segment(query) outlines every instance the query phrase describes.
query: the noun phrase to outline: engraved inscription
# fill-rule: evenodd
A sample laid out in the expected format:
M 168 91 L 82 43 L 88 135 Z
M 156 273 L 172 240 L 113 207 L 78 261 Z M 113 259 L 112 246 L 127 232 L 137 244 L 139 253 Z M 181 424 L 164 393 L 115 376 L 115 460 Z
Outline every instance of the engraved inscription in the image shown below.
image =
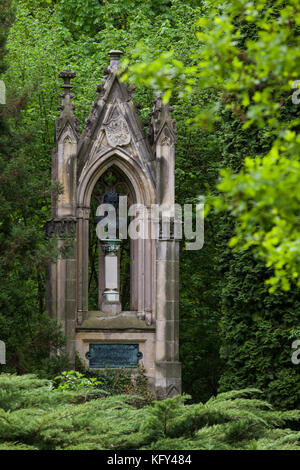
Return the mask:
M 100 368 L 111 367 L 109 368 L 123 367 L 130 368 L 138 366 L 138 360 L 141 359 L 142 355 L 139 351 L 139 345 L 137 344 L 104 343 L 89 343 L 89 351 L 86 355 L 87 359 L 89 359 L 89 367 L 94 368 Z

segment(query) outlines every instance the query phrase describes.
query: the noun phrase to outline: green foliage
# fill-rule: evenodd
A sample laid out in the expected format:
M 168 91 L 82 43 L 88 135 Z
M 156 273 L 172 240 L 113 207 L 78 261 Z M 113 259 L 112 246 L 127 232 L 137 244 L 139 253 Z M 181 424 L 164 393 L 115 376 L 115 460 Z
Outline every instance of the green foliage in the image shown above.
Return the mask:
M 81 376 L 93 381 L 95 383 L 99 382 L 99 387 L 97 386 L 103 392 L 110 395 L 116 395 L 127 394 L 142 398 L 143 402 L 148 403 L 152 402 L 154 396 L 149 387 L 148 379 L 142 366 L 139 366 L 135 374 L 132 374 L 132 371 L 125 368 L 96 370 L 94 369 L 86 369 L 79 356 L 77 354 L 76 359 L 76 367 L 81 374 Z
M 136 50 L 137 59 L 124 77 L 153 88 L 155 92 L 162 92 L 165 100 L 188 102 L 191 109 L 185 124 L 191 124 L 202 133 L 201 146 L 207 134 L 212 138 L 205 152 L 215 149 L 215 170 L 221 170 L 219 184 L 213 178 L 204 190 L 211 194 L 217 218 L 210 211 L 206 220 L 205 245 L 210 236 L 214 238 L 215 250 L 204 249 L 214 261 L 215 287 L 218 292 L 214 304 L 208 310 L 217 312 L 215 323 L 219 328 L 215 342 L 220 345 L 224 368 L 221 373 L 220 390 L 255 385 L 263 389 L 268 399 L 280 406 L 289 408 L 299 405 L 299 373 L 290 360 L 290 335 L 299 323 L 298 317 L 299 281 L 299 229 L 298 212 L 299 122 L 297 106 L 291 98 L 299 95 L 293 82 L 298 78 L 297 59 L 299 55 L 299 7 L 295 0 L 269 2 L 264 0 L 228 2 L 211 1 L 191 24 L 198 41 L 192 43 L 188 58 L 180 57 L 176 48 L 153 52 L 142 43 Z M 279 294 L 269 295 L 267 284 L 273 294 L 277 286 L 286 291 L 291 290 L 290 295 Z M 226 246 L 230 238 L 230 247 L 239 250 L 233 256 Z M 255 258 L 248 253 L 243 255 L 241 251 L 251 248 Z M 192 275 L 201 278 L 199 267 Z M 199 329 L 206 324 L 202 320 L 197 324 Z M 264 260 L 266 268 L 259 262 L 257 256 Z M 195 327 L 185 330 L 187 336 Z M 189 364 L 183 359 L 183 369 Z M 182 298 L 186 298 L 186 284 Z M 209 228 L 214 223 L 214 234 Z M 204 178 L 200 175 L 201 184 Z
M 21 373 L 39 370 L 40 375 L 45 377 L 58 372 L 63 365 L 67 366 L 68 362 L 63 353 L 59 359 L 53 353 L 65 343 L 59 327 L 45 312 L 44 297 L 44 265 L 54 251 L 51 245 L 45 242 L 43 227 L 50 208 L 48 175 L 45 171 L 49 163 L 44 159 L 36 160 L 37 145 L 34 137 L 36 129 L 26 127 L 28 121 L 22 122 L 22 111 L 25 107 L 29 91 L 28 84 L 22 88 L 11 88 L 18 83 L 11 84 L 5 75 L 4 80 L 8 90 L 7 105 L 0 105 L 0 178 L 1 182 L 0 197 L 0 274 L 1 278 L 0 295 L 0 338 L 6 343 L 7 353 L 7 363 L 3 370 Z M 7 54 L 4 61 L 4 44 L 13 16 L 10 2 L 2 1 L 0 11 L 0 72 L 7 68 Z M 12 53 L 11 42 L 7 41 L 7 49 Z M 23 85 L 25 85 L 25 75 L 23 75 Z M 52 358 L 48 358 L 52 352 Z
M 182 404 L 185 398 L 179 395 L 169 399 L 167 399 L 159 402 L 155 402 L 153 407 L 148 408 L 148 415 L 141 429 L 143 431 L 147 434 L 147 438 L 152 441 L 154 440 L 168 437 L 170 432 L 170 426 L 172 426 L 174 420 L 177 416 L 181 414 L 182 410 Z
M 292 281 L 299 285 L 299 258 L 298 185 L 300 137 L 299 133 L 299 118 L 292 94 L 296 99 L 299 93 L 292 90 L 298 86 L 294 82 L 298 77 L 300 11 L 296 0 L 278 0 L 271 3 L 267 0 L 237 1 L 232 3 L 214 0 L 204 16 L 196 21 L 198 44 L 197 50 L 192 48 L 189 65 L 179 59 L 174 52 L 163 52 L 153 61 L 152 54 L 146 56 L 146 61 L 131 66 L 130 70 L 131 78 L 163 92 L 164 100 L 168 101 L 173 90 L 179 90 L 181 95 L 197 95 L 209 87 L 215 91 L 215 100 L 202 108 L 195 106 L 193 121 L 197 126 L 206 127 L 220 119 L 220 108 L 231 110 L 240 120 L 244 129 L 261 129 L 271 142 L 268 152 L 258 149 L 255 159 L 246 158 L 244 170 L 235 175 L 232 168 L 221 172 L 222 181 L 218 188 L 225 196 L 217 201 L 218 208 L 227 209 L 237 219 L 236 234 L 231 240 L 231 246 L 240 245 L 244 250 L 251 246 L 265 261 L 268 267 L 274 268 L 274 274 L 268 280 L 273 290 L 279 285 L 285 290 L 289 290 Z M 138 55 L 145 59 L 145 55 L 138 50 Z
M 56 324 L 44 314 L 44 262 L 53 255 L 53 249 L 44 241 L 43 224 L 50 216 L 50 170 L 54 120 L 56 116 L 60 83 L 58 72 L 67 68 L 77 71 L 74 87 L 76 110 L 82 128 L 107 60 L 107 52 L 113 48 L 123 49 L 127 60 L 132 65 L 129 75 L 139 86 L 134 98 L 142 120 L 148 118 L 154 93 L 162 89 L 170 99 L 177 125 L 176 162 L 176 203 L 196 203 L 203 194 L 226 195 L 226 205 L 220 204 L 221 212 L 209 211 L 205 223 L 205 245 L 199 252 L 189 252 L 181 247 L 180 298 L 180 339 L 184 389 L 190 393 L 195 401 L 205 401 L 217 393 L 219 379 L 221 390 L 254 385 L 262 388 L 266 398 L 283 407 L 299 406 L 299 384 L 297 368 L 290 363 L 290 336 L 298 324 L 298 291 L 293 287 L 290 294 L 269 294 L 264 283 L 270 278 L 274 286 L 279 282 L 288 287 L 298 270 L 297 225 L 297 189 L 298 175 L 297 106 L 291 104 L 291 80 L 296 79 L 299 40 L 297 34 L 299 9 L 295 1 L 273 2 L 271 12 L 263 1 L 201 3 L 196 0 L 148 1 L 130 1 L 16 0 L 16 17 L 8 36 L 5 79 L 9 102 L 1 110 L 0 130 L 1 204 L 0 249 L 0 339 L 7 341 L 8 363 L 5 370 L 21 373 L 35 371 L 44 377 L 51 377 L 69 368 L 64 357 L 54 359 L 55 350 L 64 344 Z M 137 393 L 148 401 L 145 380 L 141 374 L 134 384 L 125 371 L 106 371 L 97 379 L 108 393 Z M 236 247 L 253 247 L 269 264 L 268 270 L 250 255 L 232 254 L 226 244 L 236 231 Z M 209 428 L 201 428 L 202 435 L 208 434 L 207 447 L 216 445 L 214 432 L 222 449 L 224 424 L 213 421 L 213 412 Z M 272 443 L 262 437 L 248 446 L 289 445 L 295 435 L 272 430 Z M 181 436 L 164 438 L 164 446 L 195 446 Z M 121 270 L 125 294 L 128 279 L 127 256 Z M 97 304 L 97 283 L 91 283 L 93 305 Z M 217 189 L 219 170 L 230 167 L 230 171 L 224 171 L 220 185 Z M 7 22 L 11 14 L 2 9 L 0 15 Z M 222 212 L 225 207 L 229 209 L 230 215 Z M 150 122 L 144 121 L 146 133 Z M 136 389 L 140 376 L 141 389 Z M 246 156 L 248 165 L 242 169 Z
M 221 354 L 225 365 L 220 383 L 220 390 L 226 390 L 253 385 L 264 391 L 265 398 L 280 408 L 286 409 L 294 407 L 298 408 L 300 404 L 300 378 L 298 369 L 291 361 L 292 330 L 297 320 L 297 313 L 300 307 L 300 295 L 298 290 L 291 292 L 288 297 L 282 292 L 270 294 L 264 282 L 269 276 L 262 263 L 254 260 L 250 253 L 236 254 L 229 263 L 230 268 L 227 274 L 227 281 L 222 293 L 222 312 L 221 329 L 222 341 Z
M 147 406 L 136 406 L 135 396 L 122 395 L 84 401 L 79 391 L 55 391 L 49 381 L 43 381 L 31 375 L 19 377 L 0 374 L 0 449 L 20 450 L 25 449 L 54 450 L 103 450 L 158 449 L 162 450 L 181 449 L 229 450 L 238 449 L 275 449 L 280 450 L 299 449 L 300 441 L 299 423 L 300 417 L 299 411 L 280 412 L 274 411 L 268 403 L 257 398 L 258 390 L 249 389 L 220 394 L 207 402 L 190 405 L 184 404 L 185 398 L 178 396 Z M 294 423 L 294 430 L 285 427 L 285 422 Z
M 220 173 L 224 180 L 218 186 L 221 191 L 230 194 L 230 202 L 225 204 L 234 217 L 238 218 L 239 222 L 236 226 L 236 235 L 230 239 L 230 247 L 240 246 L 244 249 L 254 247 L 260 256 L 267 261 L 266 266 L 274 268 L 274 274 L 265 282 L 271 286 L 270 292 L 274 292 L 279 282 L 281 287 L 285 292 L 291 289 L 291 280 L 300 286 L 299 275 L 299 233 L 298 210 L 299 206 L 298 185 L 300 163 L 296 159 L 291 160 L 283 156 L 279 157 L 273 146 L 272 152 L 262 158 L 246 158 L 244 167 L 239 174 L 234 174 L 229 170 L 224 170 Z M 220 209 L 219 200 L 216 206 Z
M 96 379 L 98 378 L 86 378 L 82 373 L 72 370 L 69 371 L 63 371 L 60 376 L 55 377 L 53 381 L 58 381 L 58 384 L 56 390 L 60 391 L 63 390 L 78 390 L 86 388 L 92 388 L 102 383 Z
M 7 33 L 10 26 L 13 21 L 13 15 L 12 4 L 11 0 L 1 0 L 0 5 L 1 6 L 0 13 L 0 23 L 1 27 L 0 32 L 0 73 L 2 74 L 6 67 L 4 61 L 4 57 L 6 53 L 5 45 L 7 38 Z
M 46 407 L 75 400 L 75 395 L 70 393 L 49 393 L 55 389 L 51 381 L 44 379 L 39 379 L 35 374 L 30 374 L 19 376 L 10 374 L 0 373 L 0 409 L 7 411 L 11 411 L 29 407 Z
M 29 318 L 30 329 L 35 333 L 40 330 L 36 323 L 40 316 L 38 312 L 45 310 L 44 299 L 45 278 L 42 268 L 44 261 L 50 257 L 51 247 L 45 247 L 42 228 L 45 221 L 50 218 L 50 174 L 53 127 L 57 109 L 60 82 L 58 72 L 67 68 L 77 72 L 74 87 L 76 112 L 82 128 L 95 94 L 96 85 L 101 81 L 103 67 L 107 65 L 107 52 L 113 48 L 121 48 L 131 63 L 137 61 L 132 52 L 141 39 L 154 56 L 171 45 L 180 59 L 186 59 L 192 47 L 196 47 L 194 21 L 203 11 L 196 1 L 144 2 L 136 0 L 134 9 L 131 2 L 111 1 L 106 3 L 62 1 L 52 2 L 17 0 L 16 5 L 16 19 L 9 33 L 7 62 L 9 66 L 5 76 L 9 98 L 6 110 L 13 135 L 5 137 L 12 143 L 18 135 L 17 150 L 22 149 L 23 167 L 13 154 L 16 168 L 26 167 L 9 194 L 9 200 L 17 214 L 13 220 L 13 227 L 17 226 L 20 242 L 23 236 L 32 241 L 32 245 L 20 243 L 18 263 L 12 264 L 17 255 L 11 251 L 6 288 L 3 323 L 8 321 L 3 340 L 7 340 L 9 371 L 27 372 L 41 370 L 41 364 L 26 361 L 26 354 L 30 349 L 27 342 L 14 341 L 11 332 L 16 331 L 24 318 Z M 216 327 L 220 315 L 216 273 L 211 260 L 216 254 L 212 239 L 201 253 L 182 252 L 181 273 L 182 290 L 181 309 L 182 320 L 181 337 L 184 383 L 197 399 L 206 399 L 217 391 L 217 382 L 220 374 L 219 341 Z M 192 109 L 192 102 L 173 101 L 178 130 L 176 184 L 177 203 L 194 202 L 207 186 L 213 185 L 217 175 L 216 156 L 216 141 L 213 136 L 196 132 L 184 124 Z M 140 104 L 139 112 L 142 120 L 149 117 L 153 96 L 152 91 L 141 85 L 134 96 L 134 101 Z M 98 304 L 96 279 L 97 263 L 93 263 L 93 250 L 90 259 L 90 308 Z M 125 246 L 121 269 L 122 283 L 122 301 L 126 304 L 128 292 L 128 251 Z M 57 363 L 52 372 L 47 368 L 49 378 L 67 369 L 68 365 Z M 13 170 L 8 173 L 4 187 L 7 192 L 12 183 Z M 22 364 L 14 358 L 15 350 L 22 359 Z M 18 214 L 26 210 L 26 223 Z M 21 264 L 21 254 L 31 258 Z M 125 381 L 123 374 L 115 384 Z M 51 348 L 53 353 L 58 340 Z M 202 100 L 208 100 L 205 92 Z

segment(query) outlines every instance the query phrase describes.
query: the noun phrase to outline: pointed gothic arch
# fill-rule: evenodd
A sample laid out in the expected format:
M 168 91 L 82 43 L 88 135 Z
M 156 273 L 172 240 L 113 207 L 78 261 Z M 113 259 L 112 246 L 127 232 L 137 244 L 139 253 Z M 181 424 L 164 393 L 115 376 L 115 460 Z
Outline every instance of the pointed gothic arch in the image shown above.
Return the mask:
M 93 190 L 98 180 L 110 169 L 116 167 L 124 174 L 131 187 L 135 204 L 141 204 L 148 208 L 155 203 L 155 190 L 151 181 L 147 180 L 142 169 L 137 162 L 120 149 L 114 149 L 107 152 L 82 171 L 78 183 L 77 202 L 78 200 L 77 249 L 78 282 L 77 289 L 78 297 L 77 301 L 78 309 L 77 317 L 80 324 L 89 317 L 88 308 L 88 258 L 90 203 Z M 130 240 L 131 252 L 131 310 L 136 312 L 139 318 L 147 318 L 149 324 L 153 323 L 153 315 L 155 311 L 155 242 L 151 237 L 146 240 Z M 148 229 L 151 233 L 151 221 L 149 220 Z
M 154 184 L 149 176 L 145 174 L 145 169 L 129 154 L 122 149 L 108 149 L 103 153 L 89 165 L 83 168 L 82 172 L 79 178 L 77 194 L 78 207 L 89 207 L 91 195 L 94 187 L 99 178 L 112 166 L 117 166 L 126 176 L 132 185 L 136 198 L 136 202 L 148 206 L 155 203 L 156 197 Z

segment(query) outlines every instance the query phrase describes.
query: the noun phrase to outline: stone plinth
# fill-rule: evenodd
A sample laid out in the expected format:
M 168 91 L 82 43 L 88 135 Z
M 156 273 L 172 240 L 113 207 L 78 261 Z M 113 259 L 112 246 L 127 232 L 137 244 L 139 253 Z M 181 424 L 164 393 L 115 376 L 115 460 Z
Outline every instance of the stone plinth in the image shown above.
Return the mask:
M 101 312 L 94 311 L 88 313 L 88 318 L 84 320 L 81 326 L 76 328 L 76 350 L 87 367 L 89 366 L 89 362 L 86 356 L 89 350 L 89 343 L 138 344 L 143 357 L 138 363 L 145 368 L 145 373 L 148 378 L 151 390 L 155 393 L 155 330 L 154 326 L 148 326 L 146 322 L 137 318 L 136 312 L 126 312 L 113 316 L 109 316 Z M 131 369 L 133 377 L 137 372 L 137 368 Z

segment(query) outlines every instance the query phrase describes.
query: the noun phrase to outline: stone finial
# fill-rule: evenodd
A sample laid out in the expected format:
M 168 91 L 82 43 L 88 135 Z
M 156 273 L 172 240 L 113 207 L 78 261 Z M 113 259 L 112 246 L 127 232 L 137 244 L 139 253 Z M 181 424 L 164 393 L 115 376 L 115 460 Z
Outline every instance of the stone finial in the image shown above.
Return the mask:
M 110 50 L 109 53 L 110 59 L 110 63 L 109 68 L 111 71 L 115 71 L 119 69 L 120 69 L 120 58 L 123 53 L 123 51 L 119 50 Z
M 62 111 L 61 115 L 65 115 L 71 113 L 73 116 L 73 111 L 75 107 L 72 103 L 72 99 L 75 95 L 71 93 L 70 92 L 73 87 L 70 82 L 72 78 L 76 77 L 76 73 L 68 70 L 59 73 L 59 78 L 61 78 L 64 80 L 64 84 L 60 87 L 63 89 L 63 93 L 59 94 L 62 99 L 62 104 L 57 108 L 61 111 Z
M 59 78 L 62 78 L 64 81 L 64 85 L 62 85 L 62 88 L 66 90 L 67 90 L 73 87 L 72 86 L 70 83 L 70 81 L 71 79 L 76 77 L 76 72 L 72 72 L 68 70 L 67 70 L 59 73 Z
M 75 95 L 71 93 L 72 86 L 70 82 L 72 78 L 76 77 L 76 73 L 67 70 L 59 73 L 59 78 L 62 78 L 64 82 L 61 86 L 64 92 L 59 95 L 62 99 L 62 103 L 58 108 L 61 112 L 59 118 L 56 119 L 55 128 L 55 136 L 57 140 L 67 122 L 69 122 L 72 126 L 76 133 L 77 131 L 77 120 L 74 115 L 73 110 L 74 112 L 75 107 L 72 103 L 72 99 Z

